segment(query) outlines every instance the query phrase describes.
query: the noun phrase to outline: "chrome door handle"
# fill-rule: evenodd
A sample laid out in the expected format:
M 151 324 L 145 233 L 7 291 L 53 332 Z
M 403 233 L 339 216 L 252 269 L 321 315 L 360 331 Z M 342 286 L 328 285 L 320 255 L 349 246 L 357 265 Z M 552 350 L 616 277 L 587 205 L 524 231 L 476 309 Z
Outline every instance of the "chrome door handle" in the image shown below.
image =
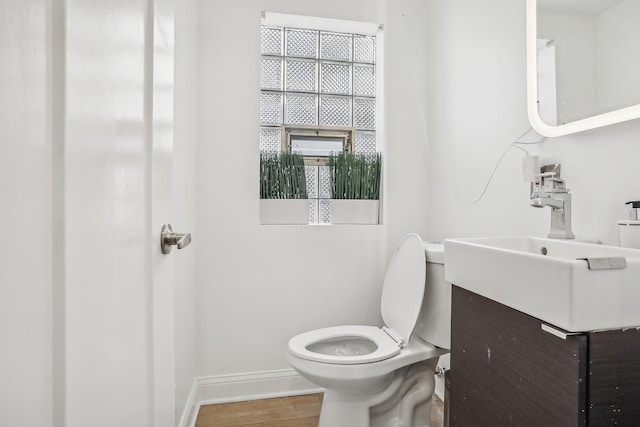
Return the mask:
M 161 249 L 163 254 L 168 254 L 172 251 L 172 246 L 177 246 L 178 249 L 181 249 L 187 246 L 191 243 L 191 233 L 174 233 L 171 224 L 166 224 L 162 226 L 161 237 Z

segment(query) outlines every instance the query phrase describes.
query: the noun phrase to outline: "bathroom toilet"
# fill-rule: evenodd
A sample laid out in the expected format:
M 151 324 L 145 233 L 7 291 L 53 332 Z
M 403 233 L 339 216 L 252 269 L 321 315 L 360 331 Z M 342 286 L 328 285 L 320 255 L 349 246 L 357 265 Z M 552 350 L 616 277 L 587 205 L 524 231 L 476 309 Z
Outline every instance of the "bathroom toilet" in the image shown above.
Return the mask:
M 354 325 L 331 327 L 305 332 L 289 340 L 287 358 L 292 366 L 304 377 L 325 389 L 319 427 L 379 427 L 386 426 L 409 427 L 428 427 L 430 423 L 431 400 L 435 386 L 434 373 L 439 356 L 447 353 L 450 346 L 450 299 L 451 285 L 444 280 L 444 256 L 442 244 L 424 243 L 417 234 L 409 234 L 402 239 L 388 266 L 382 290 L 381 312 L 385 327 Z

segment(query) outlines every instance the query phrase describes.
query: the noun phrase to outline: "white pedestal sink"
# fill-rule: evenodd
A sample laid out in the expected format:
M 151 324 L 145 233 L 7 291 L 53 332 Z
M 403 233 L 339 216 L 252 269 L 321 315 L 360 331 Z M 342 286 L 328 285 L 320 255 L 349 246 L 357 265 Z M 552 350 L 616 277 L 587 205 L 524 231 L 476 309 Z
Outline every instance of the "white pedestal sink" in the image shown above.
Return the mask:
M 573 332 L 640 327 L 640 250 L 562 240 L 526 237 L 506 237 L 502 238 L 465 238 L 444 240 L 446 281 L 535 317 L 568 331 Z

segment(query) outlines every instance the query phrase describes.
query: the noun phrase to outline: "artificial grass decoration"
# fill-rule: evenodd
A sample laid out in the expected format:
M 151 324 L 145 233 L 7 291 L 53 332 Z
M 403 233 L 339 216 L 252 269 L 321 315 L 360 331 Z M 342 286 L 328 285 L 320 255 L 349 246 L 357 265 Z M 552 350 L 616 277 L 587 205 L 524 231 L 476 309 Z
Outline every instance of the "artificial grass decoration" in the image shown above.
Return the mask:
M 262 152 L 260 158 L 260 197 L 263 199 L 308 199 L 306 181 L 305 168 L 303 156 L 299 154 L 282 152 L 278 154 L 266 153 Z
M 344 152 L 329 157 L 328 162 L 330 174 L 330 179 L 331 197 L 334 199 L 346 199 L 379 200 L 380 190 L 381 160 L 381 155 L 378 153 L 372 155 L 356 154 L 349 152 Z

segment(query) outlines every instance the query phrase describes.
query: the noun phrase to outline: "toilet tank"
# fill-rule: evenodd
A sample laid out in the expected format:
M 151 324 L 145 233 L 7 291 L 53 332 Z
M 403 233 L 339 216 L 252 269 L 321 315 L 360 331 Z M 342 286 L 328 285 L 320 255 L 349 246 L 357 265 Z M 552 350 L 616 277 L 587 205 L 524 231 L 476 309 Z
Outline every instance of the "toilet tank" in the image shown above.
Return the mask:
M 414 330 L 414 334 L 429 343 L 441 348 L 450 349 L 451 313 L 451 284 L 445 281 L 444 272 L 444 248 L 441 243 L 425 242 L 423 245 L 425 249 L 427 262 L 427 270 L 424 297 L 421 310 Z

